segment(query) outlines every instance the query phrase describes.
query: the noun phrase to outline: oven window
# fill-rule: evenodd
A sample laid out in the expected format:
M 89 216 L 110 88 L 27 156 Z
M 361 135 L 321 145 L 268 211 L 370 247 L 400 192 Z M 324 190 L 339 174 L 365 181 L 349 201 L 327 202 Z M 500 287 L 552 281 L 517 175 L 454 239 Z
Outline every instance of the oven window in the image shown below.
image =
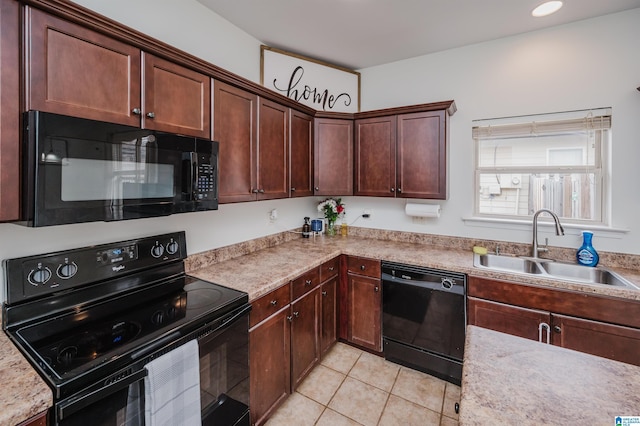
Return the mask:
M 140 380 L 112 394 L 101 399 L 97 402 L 86 407 L 59 422 L 60 426 L 86 426 L 90 424 L 93 426 L 144 426 L 145 421 L 144 404 L 144 381 Z

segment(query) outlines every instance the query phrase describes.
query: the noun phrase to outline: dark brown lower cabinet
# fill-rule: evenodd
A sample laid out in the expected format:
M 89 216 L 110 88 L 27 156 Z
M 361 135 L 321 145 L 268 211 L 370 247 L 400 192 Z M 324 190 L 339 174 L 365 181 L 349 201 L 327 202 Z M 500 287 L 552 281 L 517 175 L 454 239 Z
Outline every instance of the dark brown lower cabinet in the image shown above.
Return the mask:
M 18 426 L 46 426 L 47 424 L 47 412 L 43 412 L 17 425 Z
M 337 339 L 337 293 L 338 277 L 337 275 L 322 284 L 320 289 L 321 293 L 322 318 L 321 319 L 321 337 L 320 341 L 321 355 L 322 356 L 330 349 Z
M 486 279 L 470 277 L 468 292 L 468 324 L 474 325 L 582 352 L 636 365 L 640 365 L 640 314 L 640 304 L 635 301 L 573 292 Z M 619 312 L 619 320 L 625 324 L 616 324 L 605 321 L 615 320 L 616 315 L 611 316 L 611 311 Z
M 310 371 L 320 360 L 320 287 L 316 288 L 298 299 L 291 304 L 291 372 L 292 391 L 294 391 Z
M 561 315 L 552 314 L 553 344 L 563 347 L 635 365 L 640 365 L 640 329 L 621 326 Z
M 381 283 L 379 278 L 375 278 L 351 274 L 348 274 L 348 285 L 347 289 L 348 307 L 348 334 L 347 338 L 349 342 L 376 352 L 382 352 L 381 321 Z
M 289 320 L 290 310 L 288 306 L 251 329 L 249 333 L 250 377 L 250 408 L 252 424 L 259 425 L 264 424 L 277 408 L 288 396 L 291 392 L 291 359 L 290 342 L 291 324 Z
M 469 324 L 533 340 L 539 340 L 540 334 L 540 325 L 544 323 L 549 324 L 550 313 L 543 311 L 525 308 L 479 299 L 472 297 L 468 297 L 468 320 Z M 548 329 L 544 330 L 543 340 L 544 342 L 548 333 Z

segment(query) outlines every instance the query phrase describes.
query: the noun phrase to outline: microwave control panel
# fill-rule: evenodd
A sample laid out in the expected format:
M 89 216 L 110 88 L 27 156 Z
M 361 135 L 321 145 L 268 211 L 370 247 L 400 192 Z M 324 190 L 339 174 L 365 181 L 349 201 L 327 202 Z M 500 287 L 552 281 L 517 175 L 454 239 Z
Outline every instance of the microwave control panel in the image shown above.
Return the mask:
M 211 158 L 208 156 L 198 155 L 197 176 L 194 193 L 194 201 L 206 201 L 215 200 L 217 196 L 216 185 L 216 174 L 214 165 L 210 163 Z

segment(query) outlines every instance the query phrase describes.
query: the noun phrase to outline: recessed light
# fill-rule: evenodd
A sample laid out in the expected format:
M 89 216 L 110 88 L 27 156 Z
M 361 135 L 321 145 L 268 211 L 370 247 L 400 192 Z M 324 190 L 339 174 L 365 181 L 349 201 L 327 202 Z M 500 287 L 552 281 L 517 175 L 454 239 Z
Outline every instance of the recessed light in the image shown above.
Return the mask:
M 548 1 L 537 6 L 531 13 L 533 17 L 541 17 L 549 15 L 558 11 L 562 7 L 563 3 L 562 1 Z

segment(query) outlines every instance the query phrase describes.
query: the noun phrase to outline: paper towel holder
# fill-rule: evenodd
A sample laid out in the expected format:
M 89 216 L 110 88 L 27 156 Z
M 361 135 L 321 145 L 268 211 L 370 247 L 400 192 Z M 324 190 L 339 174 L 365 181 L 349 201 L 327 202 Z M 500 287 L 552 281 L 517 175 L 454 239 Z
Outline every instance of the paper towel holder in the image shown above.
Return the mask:
M 415 217 L 434 218 L 438 218 L 441 212 L 441 208 L 440 204 L 427 204 L 411 203 L 407 202 L 405 206 L 405 213 L 409 216 Z

